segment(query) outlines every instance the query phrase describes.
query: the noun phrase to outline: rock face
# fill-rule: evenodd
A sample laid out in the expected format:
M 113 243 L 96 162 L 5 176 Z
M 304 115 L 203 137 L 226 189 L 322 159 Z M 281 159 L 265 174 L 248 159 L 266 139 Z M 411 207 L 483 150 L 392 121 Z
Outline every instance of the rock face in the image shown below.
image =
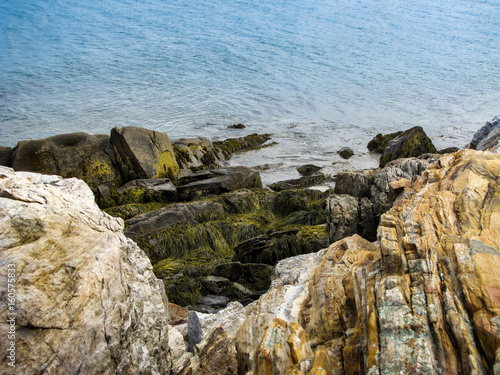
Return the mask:
M 468 148 L 484 151 L 484 150 L 498 146 L 500 139 L 500 115 L 495 117 L 490 121 L 486 122 L 484 126 L 476 132 Z
M 81 180 L 23 172 L 13 172 L 10 168 L 0 167 L 0 301 L 0 315 L 7 317 L 7 271 L 9 263 L 14 265 L 16 272 L 16 365 L 15 372 L 21 374 L 36 374 L 41 372 L 55 374 L 168 374 L 171 366 L 168 344 L 168 305 L 165 300 L 163 285 L 153 274 L 151 263 L 137 245 L 122 234 L 123 222 L 100 211 L 88 186 Z M 6 339 L 9 326 L 4 318 L 0 323 L 0 335 Z M 3 369 L 8 369 L 7 350 L 1 350 L 0 363 Z
M 0 146 L 0 166 L 5 166 L 10 167 L 11 165 L 11 158 L 13 151 L 14 150 L 10 147 L 6 147 Z
M 116 187 L 121 185 L 121 177 L 119 172 L 115 167 L 115 157 L 107 135 L 90 135 L 86 133 L 70 133 L 39 140 L 22 141 L 18 143 L 12 155 L 11 166 L 15 171 L 25 171 L 46 174 L 55 174 L 65 178 L 76 177 L 85 181 L 92 188 L 99 202 L 107 199 L 105 191 L 112 186 Z
M 234 351 L 238 368 L 227 373 L 237 374 L 474 374 L 497 373 L 500 369 L 500 215 L 500 155 L 466 150 L 444 157 L 413 183 L 411 189 L 382 217 L 378 232 L 378 242 L 371 243 L 356 235 L 341 240 L 318 252 L 282 260 L 275 267 L 276 276 L 269 291 L 243 311 L 246 317 L 233 336 L 227 331 L 218 333 L 228 344 L 225 361 Z M 195 352 L 195 356 L 183 369 L 193 368 L 196 363 L 209 363 L 211 358 L 208 352 Z M 215 334 L 213 329 L 204 333 L 204 337 Z
M 428 153 L 438 153 L 435 147 L 424 131 L 422 127 L 417 126 L 405 131 L 387 143 L 387 146 L 383 152 L 379 162 L 380 167 L 384 167 L 389 161 L 395 160 L 401 158 L 405 158 L 416 157 Z
M 126 127 L 122 128 L 114 128 L 111 132 L 111 143 L 115 151 L 119 166 L 124 179 L 128 181 L 136 179 L 153 178 L 162 178 L 166 177 L 173 178 L 177 177 L 179 170 L 179 166 L 176 160 L 172 145 L 167 134 L 136 127 Z

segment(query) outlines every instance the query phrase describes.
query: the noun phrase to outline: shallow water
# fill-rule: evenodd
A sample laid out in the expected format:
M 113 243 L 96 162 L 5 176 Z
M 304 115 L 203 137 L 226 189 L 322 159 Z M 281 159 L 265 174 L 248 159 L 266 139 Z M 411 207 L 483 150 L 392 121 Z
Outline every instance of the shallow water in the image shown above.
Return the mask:
M 166 132 L 173 138 L 200 136 L 218 139 L 258 132 L 271 132 L 278 145 L 234 158 L 232 164 L 284 163 L 282 167 L 263 174 L 265 182 L 298 176 L 295 166 L 311 162 L 334 170 L 376 166 L 376 158 L 366 153 L 366 143 L 379 132 L 388 133 L 418 125 L 423 126 L 438 148 L 465 145 L 480 126 L 500 112 L 500 2 L 487 0 L 400 1 L 294 0 L 214 1 L 114 0 L 99 2 L 87 0 L 34 0 L 30 2 L 11 0 L 0 2 L 0 145 L 14 146 L 19 139 L 35 139 L 68 132 L 108 133 L 113 126 L 139 126 Z M 346 163 L 335 152 L 344 145 L 353 148 L 356 155 Z M 245 130 L 228 130 L 227 125 L 244 122 Z

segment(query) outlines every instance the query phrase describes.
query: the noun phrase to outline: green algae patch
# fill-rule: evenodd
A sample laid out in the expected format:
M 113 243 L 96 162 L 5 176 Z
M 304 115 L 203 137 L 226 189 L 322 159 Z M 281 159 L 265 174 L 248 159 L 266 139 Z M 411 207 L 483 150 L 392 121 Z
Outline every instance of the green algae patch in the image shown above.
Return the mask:
M 154 177 L 157 178 L 168 178 L 174 181 L 180 176 L 179 171 L 180 173 L 179 166 L 174 155 L 168 150 L 161 152 L 158 162 L 154 166 L 156 173 Z
M 260 148 L 263 144 L 271 139 L 271 134 L 257 134 L 255 133 L 241 138 L 236 138 L 228 139 L 221 141 L 214 142 L 214 146 L 220 150 L 223 154 L 226 159 L 229 159 L 233 153 L 252 150 Z
M 367 147 L 369 151 L 381 154 L 383 153 L 389 142 L 398 136 L 402 134 L 402 131 L 397 131 L 399 132 L 396 132 L 384 135 L 379 133 L 368 143 Z
M 107 208 L 102 210 L 112 216 L 119 217 L 123 219 L 123 220 L 127 220 L 135 216 L 149 212 L 157 210 L 166 206 L 165 204 L 156 202 L 146 203 L 141 204 L 139 203 L 135 203 L 118 206 Z

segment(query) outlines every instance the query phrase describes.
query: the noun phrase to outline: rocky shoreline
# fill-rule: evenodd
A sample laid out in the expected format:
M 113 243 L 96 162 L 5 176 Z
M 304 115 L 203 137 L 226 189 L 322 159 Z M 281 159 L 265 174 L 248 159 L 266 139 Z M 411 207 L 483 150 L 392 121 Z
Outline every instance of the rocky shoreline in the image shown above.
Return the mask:
M 334 188 L 324 192 L 307 188 L 328 179 L 312 166 L 303 166 L 305 177 L 266 188 L 261 183 L 258 168 L 229 167 L 225 164 L 233 153 L 270 145 L 271 135 L 253 135 L 214 143 L 204 138 L 170 141 L 167 134 L 131 127 L 112 129 L 110 136 L 73 133 L 35 141 L 22 141 L 13 149 L 0 147 L 0 221 L 5 229 L 0 236 L 3 264 L 15 264 L 18 270 L 18 365 L 28 374 L 43 368 L 50 373 L 72 373 L 77 366 L 86 373 L 264 374 L 439 373 L 493 373 L 500 344 L 497 308 L 495 258 L 500 255 L 499 189 L 500 161 L 497 153 L 469 150 L 436 150 L 421 127 L 386 136 L 378 135 L 368 147 L 381 154 L 380 169 L 337 173 Z M 469 146 L 478 150 L 498 147 L 500 115 L 480 129 Z M 71 332 L 88 336 L 80 345 L 82 355 L 71 356 Z M 28 353 L 40 346 L 48 348 L 39 359 Z M 147 336 L 153 326 L 159 334 L 154 339 Z M 2 333 L 9 328 L 1 323 Z

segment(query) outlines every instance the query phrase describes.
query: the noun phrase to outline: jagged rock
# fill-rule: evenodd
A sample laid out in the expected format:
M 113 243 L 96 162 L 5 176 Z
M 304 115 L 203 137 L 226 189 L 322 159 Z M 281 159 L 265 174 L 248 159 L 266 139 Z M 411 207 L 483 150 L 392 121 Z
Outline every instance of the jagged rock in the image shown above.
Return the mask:
M 323 175 L 315 175 L 311 176 L 304 176 L 297 179 L 293 179 L 282 181 L 277 182 L 269 185 L 268 187 L 273 190 L 278 192 L 284 190 L 305 188 L 321 184 L 327 180 L 327 176 Z
M 181 197 L 185 199 L 191 199 L 210 194 L 220 194 L 239 189 L 262 187 L 262 184 L 259 172 L 245 167 L 229 167 L 205 171 L 197 172 L 192 174 L 187 177 L 191 182 L 178 187 L 178 191 Z
M 374 177 L 375 171 L 371 170 L 365 170 L 367 171 L 355 172 L 338 172 L 335 185 L 335 194 L 348 194 L 354 197 L 358 198 L 369 197 L 371 192 L 371 187 L 374 182 Z
M 15 328 L 16 354 L 15 373 L 36 374 L 41 372 L 57 374 L 164 374 L 169 372 L 171 365 L 168 344 L 168 308 L 162 284 L 153 274 L 150 261 L 136 244 L 123 235 L 123 221 L 101 212 L 95 203 L 93 193 L 83 181 L 76 179 L 63 179 L 57 176 L 14 171 L 0 166 L 0 264 L 0 279 L 7 280 L 7 264 L 14 264 L 16 272 L 16 305 Z M 8 317 L 7 282 L 0 284 L 0 315 Z M 5 317 L 0 323 L 0 334 L 6 339 L 9 329 Z M 8 369 L 7 349 L 0 356 L 0 367 Z
M 401 135 L 402 131 L 397 132 L 384 135 L 379 133 L 368 143 L 367 147 L 369 151 L 374 152 L 381 154 L 382 154 L 388 145 L 389 142 L 398 136 Z
M 395 160 L 401 158 L 417 157 L 423 154 L 431 153 L 438 153 L 432 142 L 427 136 L 422 127 L 417 126 L 405 131 L 389 142 L 382 155 L 380 158 L 380 167 L 384 167 L 389 161 Z
M 201 324 L 197 314 L 195 311 L 189 311 L 188 314 L 188 351 L 192 353 L 194 352 L 194 346 L 200 342 L 202 335 L 201 328 Z
M 321 170 L 321 167 L 310 164 L 308 164 L 298 167 L 297 166 L 297 171 L 303 176 L 310 176 L 315 174 Z
M 338 152 L 338 153 L 343 159 L 347 159 L 351 158 L 354 154 L 353 150 L 352 149 L 347 147 L 342 147 Z
M 486 122 L 484 126 L 476 132 L 469 146 L 469 148 L 483 151 L 491 148 L 498 147 L 500 139 L 500 115 L 495 117 L 490 121 Z
M 116 163 L 115 156 L 107 135 L 90 135 L 86 133 L 70 133 L 39 140 L 20 141 L 13 151 L 11 165 L 14 170 L 58 175 L 65 178 L 76 177 L 85 181 L 96 195 L 98 202 L 103 208 L 115 204 L 106 190 L 110 187 L 117 187 L 121 185 L 121 177 L 119 172 L 115 167 Z
M 443 158 L 412 183 L 411 190 L 382 216 L 377 242 L 371 243 L 356 235 L 341 240 L 320 251 L 282 260 L 275 267 L 275 277 L 269 291 L 243 310 L 246 317 L 233 336 L 226 330 L 228 346 L 234 338 L 239 374 L 327 373 L 336 374 L 477 374 L 496 373 L 500 367 L 500 292 L 500 188 L 498 180 L 500 173 L 500 154 L 464 150 Z M 206 363 L 211 359 L 198 352 L 190 363 Z
M 129 126 L 121 128 L 116 127 L 111 130 L 111 143 L 115 151 L 116 156 L 121 173 L 126 182 L 137 179 L 158 178 L 177 178 L 179 173 L 179 166 L 176 160 L 172 145 L 167 134 L 138 127 Z
M 200 221 L 207 217 L 220 217 L 224 215 L 224 210 L 222 205 L 216 202 L 210 201 L 194 201 L 196 202 L 181 203 L 173 204 L 160 209 L 136 216 L 126 221 L 129 228 L 125 230 L 125 234 L 130 238 L 144 237 L 156 231 L 168 228 L 174 226 L 181 225 L 189 223 L 195 225 Z
M 13 149 L 10 147 L 6 147 L 0 146 L 0 166 L 12 167 L 11 166 L 12 162 L 11 160 L 13 152 Z
M 157 178 L 155 179 L 142 179 L 130 181 L 116 190 L 117 197 L 116 200 L 121 204 L 141 203 L 158 202 L 173 202 L 177 200 L 177 190 L 173 183 L 169 179 L 163 178 Z

